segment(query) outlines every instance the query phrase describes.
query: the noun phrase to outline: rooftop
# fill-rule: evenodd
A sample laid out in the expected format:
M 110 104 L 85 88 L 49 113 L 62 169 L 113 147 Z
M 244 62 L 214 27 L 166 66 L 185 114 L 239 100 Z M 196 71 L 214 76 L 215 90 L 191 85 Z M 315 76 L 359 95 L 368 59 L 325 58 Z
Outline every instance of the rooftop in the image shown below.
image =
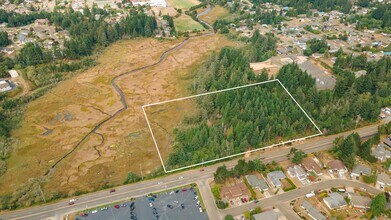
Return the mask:
M 342 161 L 338 160 L 332 160 L 334 161 L 330 161 L 328 164 L 328 167 L 332 170 L 346 170 L 346 168 L 344 164 L 343 165 Z
M 338 193 L 334 192 L 327 196 L 329 197 L 324 198 L 324 201 L 329 208 L 332 209 L 339 208 L 347 205 L 347 204 L 344 197 Z
M 268 187 L 265 181 L 261 179 L 260 179 L 255 175 L 247 175 L 246 178 L 249 183 L 252 187 L 258 187 L 260 189 L 264 189 L 268 188 Z
M 359 164 L 358 164 L 353 168 L 352 173 L 352 174 L 361 175 L 370 175 L 371 173 L 371 168 L 367 166 Z
M 267 174 L 268 179 L 271 181 L 274 186 L 279 186 L 281 185 L 281 181 L 279 180 L 283 179 L 287 178 L 286 177 L 284 173 L 282 171 L 278 170 L 279 171 L 274 171 Z
M 327 218 L 317 209 L 311 204 L 305 200 L 304 200 L 301 205 L 301 207 L 307 211 L 308 215 L 310 215 L 313 219 L 320 220 L 326 220 Z
M 253 219 L 256 220 L 278 220 L 279 216 L 279 213 L 276 212 L 272 210 L 264 212 L 257 214 L 253 215 Z
M 305 168 L 306 169 L 308 170 L 306 171 L 314 171 L 317 175 L 322 174 L 322 171 L 318 164 L 311 158 L 309 157 L 307 157 L 303 159 L 302 163 Z
M 371 198 L 370 198 L 366 196 L 362 196 L 358 194 L 354 193 L 349 193 L 350 203 L 356 208 L 365 208 L 365 209 L 370 207 L 371 201 L 372 201 Z

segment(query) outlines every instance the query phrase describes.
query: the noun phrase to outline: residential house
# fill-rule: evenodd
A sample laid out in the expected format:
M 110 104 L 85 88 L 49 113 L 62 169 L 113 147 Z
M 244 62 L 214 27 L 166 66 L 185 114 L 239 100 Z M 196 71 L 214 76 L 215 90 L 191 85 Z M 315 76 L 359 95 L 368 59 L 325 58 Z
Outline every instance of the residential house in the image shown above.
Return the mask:
M 0 82 L 0 92 L 3 92 L 11 90 L 12 88 L 8 81 L 3 81 L 5 80 L 1 81 Z
M 225 186 L 221 188 L 220 193 L 223 198 L 232 199 L 237 198 L 242 196 L 247 197 L 248 195 L 248 189 L 246 185 L 242 182 L 237 184 L 233 186 Z
M 268 210 L 270 211 L 261 212 L 263 213 L 256 214 L 252 216 L 252 220 L 277 220 L 281 217 L 280 214 L 272 210 Z
M 279 171 L 274 171 L 267 174 L 267 178 L 271 184 L 272 185 L 275 187 L 279 187 L 283 184 L 281 184 L 281 179 L 285 179 L 286 177 L 284 173 L 282 171 L 278 170 Z
M 391 186 L 391 180 L 388 174 L 387 174 L 383 172 L 384 173 L 379 173 L 377 176 L 377 183 L 381 186 L 379 187 L 384 188 L 386 186 Z
M 255 175 L 246 175 L 246 178 L 249 184 L 254 188 L 256 188 L 262 191 L 266 191 L 268 190 L 268 186 L 266 182 L 262 179 L 259 178 Z
M 302 162 L 303 167 L 308 171 L 306 172 L 313 172 L 317 175 L 319 176 L 323 175 L 322 169 L 320 167 L 311 157 L 305 157 Z
M 9 47 L 4 47 L 6 48 L 2 48 L 1 51 L 2 52 L 9 55 L 13 53 L 14 51 L 14 49 Z
M 346 167 L 342 162 L 343 161 L 338 160 L 334 160 L 329 162 L 328 163 L 327 165 L 329 169 L 330 174 L 331 173 L 336 172 L 340 176 L 341 176 L 345 175 L 348 171 Z
M 327 217 L 326 217 L 317 209 L 311 204 L 308 201 L 304 200 L 301 205 L 301 206 L 313 220 L 327 220 Z
M 356 193 L 348 193 L 348 198 L 350 199 L 350 203 L 354 208 L 361 209 L 369 209 L 370 207 L 371 201 L 372 201 L 370 197 L 364 196 L 362 196 Z
M 389 158 L 391 158 L 391 151 L 387 149 L 384 145 L 380 144 L 373 148 L 372 151 L 372 155 L 382 162 L 386 161 Z
M 347 206 L 347 204 L 344 197 L 338 193 L 334 192 L 327 197 L 323 199 L 323 200 L 325 204 L 330 210 L 345 207 L 343 206 Z
M 293 167 L 289 167 L 287 173 L 288 171 L 289 176 L 292 177 L 297 177 L 300 181 L 301 179 L 301 181 L 306 179 L 308 174 L 305 171 L 301 166 L 295 165 Z
M 371 169 L 370 167 L 360 164 L 357 164 L 353 169 L 351 173 L 351 177 L 353 178 L 356 177 L 358 179 L 361 175 L 365 175 L 367 176 L 371 175 L 372 170 Z

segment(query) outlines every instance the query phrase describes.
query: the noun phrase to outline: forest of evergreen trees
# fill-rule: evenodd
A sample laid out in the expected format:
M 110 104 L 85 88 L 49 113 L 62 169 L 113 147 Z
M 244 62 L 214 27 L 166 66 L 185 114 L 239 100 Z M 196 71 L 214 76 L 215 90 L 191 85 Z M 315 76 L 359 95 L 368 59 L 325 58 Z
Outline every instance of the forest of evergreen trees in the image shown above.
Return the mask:
M 286 140 L 296 138 L 305 134 L 313 134 L 317 131 L 308 119 L 279 84 L 275 82 L 209 95 L 197 100 L 200 111 L 191 121 L 188 128 L 181 128 L 175 129 L 174 151 L 169 158 L 168 164 L 172 166 L 179 165 L 188 165 L 243 152 L 249 149 L 259 148 L 277 140 Z M 267 72 L 256 76 L 249 67 L 249 61 L 242 50 L 228 48 L 224 48 L 219 55 L 212 56 L 196 74 L 198 77 L 192 88 L 198 93 L 202 91 L 214 91 L 246 84 L 268 80 Z

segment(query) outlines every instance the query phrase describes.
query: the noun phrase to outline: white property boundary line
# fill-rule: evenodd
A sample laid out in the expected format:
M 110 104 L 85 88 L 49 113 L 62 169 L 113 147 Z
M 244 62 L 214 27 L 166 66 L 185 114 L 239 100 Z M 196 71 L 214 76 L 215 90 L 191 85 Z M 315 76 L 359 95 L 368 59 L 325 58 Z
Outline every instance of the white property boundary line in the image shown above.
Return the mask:
M 218 161 L 246 154 L 246 153 L 250 153 L 275 147 L 299 141 L 302 141 L 311 138 L 322 135 L 324 133 L 320 129 L 295 99 L 278 78 L 273 80 L 271 80 L 250 84 L 236 87 L 210 92 L 189 96 L 170 100 L 144 105 L 142 107 L 143 112 L 154 143 L 157 151 L 165 173 L 175 172 L 181 170 L 194 167 L 201 165 Z M 163 160 L 156 141 L 155 137 L 145 110 L 146 107 L 148 107 L 162 104 L 194 98 L 211 94 L 219 93 L 232 90 L 263 84 L 273 82 L 277 82 L 279 83 L 307 117 L 319 132 L 319 133 L 301 138 L 286 141 L 271 145 L 265 147 L 243 152 L 207 161 L 170 170 L 167 170 Z

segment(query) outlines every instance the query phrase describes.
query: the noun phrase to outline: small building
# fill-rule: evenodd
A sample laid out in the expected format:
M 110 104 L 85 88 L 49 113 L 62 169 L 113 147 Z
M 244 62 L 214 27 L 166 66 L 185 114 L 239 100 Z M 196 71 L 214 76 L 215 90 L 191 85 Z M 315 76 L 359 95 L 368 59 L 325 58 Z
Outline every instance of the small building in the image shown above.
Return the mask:
M 15 70 L 9 70 L 8 73 L 10 74 L 11 78 L 15 78 L 19 76 L 18 72 Z
M 12 88 L 9 82 L 4 80 L 2 81 L 0 81 L 0 92 L 5 92 L 11 90 Z
M 383 140 L 383 142 L 386 146 L 391 148 L 391 135 L 388 136 L 388 137 Z
M 288 171 L 289 176 L 292 177 L 296 177 L 300 180 L 304 180 L 306 179 L 308 175 L 302 167 L 297 165 L 292 166 L 294 167 L 289 167 L 287 173 Z
M 373 148 L 371 152 L 374 157 L 375 157 L 382 162 L 386 161 L 389 158 L 391 158 L 391 151 L 384 146 L 385 145 L 380 144 Z
M 338 193 L 334 192 L 327 197 L 323 199 L 323 200 L 325 204 L 330 210 L 335 209 L 341 208 L 345 206 L 347 206 L 347 204 L 344 197 Z
M 301 209 L 302 207 L 313 220 L 327 220 L 327 217 L 326 217 L 317 209 L 311 204 L 308 201 L 304 200 L 301 205 Z
M 254 220 L 278 220 L 280 218 L 280 214 L 272 210 L 271 210 L 257 214 L 253 215 L 252 218 Z
M 371 198 L 370 198 L 366 196 L 362 196 L 356 193 L 348 193 L 348 196 L 350 200 L 350 204 L 355 208 L 360 209 L 368 209 L 370 208 L 371 200 L 372 202 Z
M 354 178 L 354 177 L 358 178 L 362 175 L 366 175 L 367 176 L 371 175 L 372 170 L 371 169 L 370 167 L 364 165 L 358 164 L 353 168 L 353 169 L 351 173 L 351 177 Z
M 306 172 L 313 172 L 317 175 L 319 176 L 323 175 L 323 173 L 320 167 L 313 159 L 309 157 L 305 157 L 302 162 L 303 167 L 308 171 Z
M 346 167 L 342 162 L 343 161 L 337 160 L 332 160 L 334 161 L 330 161 L 327 165 L 329 169 L 330 173 L 336 172 L 337 173 L 341 176 L 346 174 L 348 171 Z
M 275 187 L 280 187 L 282 185 L 281 180 L 281 179 L 285 179 L 286 177 L 284 173 L 282 171 L 278 170 L 279 171 L 274 171 L 267 174 L 267 178 L 271 184 Z
M 266 191 L 268 190 L 268 186 L 264 180 L 263 179 L 259 179 L 256 175 L 247 175 L 245 176 L 249 184 L 254 188 L 256 188 L 262 191 Z
M 377 183 L 381 186 L 379 187 L 383 188 L 387 186 L 391 186 L 391 180 L 389 176 L 387 175 L 389 174 L 387 174 L 383 172 L 384 173 L 379 173 L 377 176 Z

